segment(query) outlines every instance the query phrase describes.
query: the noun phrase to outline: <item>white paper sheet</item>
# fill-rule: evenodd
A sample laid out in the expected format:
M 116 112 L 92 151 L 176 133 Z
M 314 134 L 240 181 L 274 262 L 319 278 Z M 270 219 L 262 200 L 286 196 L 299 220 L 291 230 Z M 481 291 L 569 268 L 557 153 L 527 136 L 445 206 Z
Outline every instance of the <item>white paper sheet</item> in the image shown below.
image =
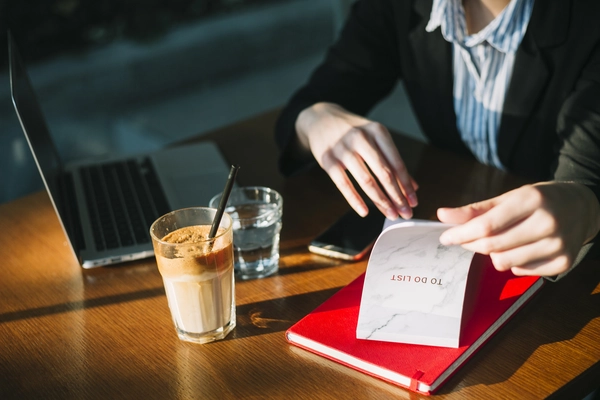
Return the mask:
M 463 304 L 468 273 L 474 253 L 457 246 L 444 246 L 439 243 L 439 237 L 450 225 L 428 221 L 408 221 L 396 224 L 387 222 L 384 230 L 376 242 L 369 259 L 360 307 L 356 338 L 458 348 Z

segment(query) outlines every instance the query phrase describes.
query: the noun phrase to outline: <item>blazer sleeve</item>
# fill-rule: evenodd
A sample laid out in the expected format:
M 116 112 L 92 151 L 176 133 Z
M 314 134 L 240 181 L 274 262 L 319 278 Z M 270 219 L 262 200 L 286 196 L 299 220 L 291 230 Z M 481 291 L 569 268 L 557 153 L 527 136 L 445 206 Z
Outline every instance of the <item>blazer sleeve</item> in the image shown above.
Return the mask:
M 600 201 L 600 42 L 595 49 L 576 84 L 574 91 L 568 96 L 561 109 L 558 116 L 557 129 L 560 140 L 560 146 L 557 167 L 554 174 L 554 180 L 578 182 L 587 185 L 595 194 Z
M 395 38 L 396 22 L 393 17 L 392 2 L 397 0 L 359 0 L 354 5 L 339 38 L 329 49 L 324 60 L 311 75 L 307 83 L 294 94 L 279 116 L 275 129 L 275 138 L 280 152 L 279 159 L 279 169 L 285 175 L 290 175 L 314 163 L 314 159 L 309 152 L 300 150 L 296 135 L 295 124 L 300 111 L 318 102 L 328 102 L 335 103 L 354 113 L 364 115 L 381 99 L 390 93 L 400 76 L 398 57 L 398 49 Z
M 574 91 L 570 94 L 559 112 L 557 128 L 560 140 L 560 146 L 557 167 L 554 174 L 554 179 L 558 181 L 570 181 L 584 184 L 592 190 L 600 203 L 600 42 L 595 48 L 577 83 Z M 600 234 L 594 240 L 582 247 L 571 269 L 577 265 L 585 258 L 597 258 L 600 254 Z M 567 272 L 549 280 L 557 280 L 565 276 Z

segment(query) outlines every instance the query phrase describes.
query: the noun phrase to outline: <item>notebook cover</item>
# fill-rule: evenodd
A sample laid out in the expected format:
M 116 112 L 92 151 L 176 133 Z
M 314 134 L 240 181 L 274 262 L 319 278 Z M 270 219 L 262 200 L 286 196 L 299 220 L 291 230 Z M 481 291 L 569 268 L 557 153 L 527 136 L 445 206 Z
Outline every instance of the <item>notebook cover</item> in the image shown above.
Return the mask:
M 497 272 L 488 257 L 476 254 L 470 269 L 464 306 L 459 348 L 450 348 L 356 339 L 356 328 L 364 278 L 364 273 L 338 292 L 312 312 L 288 329 L 285 337 L 290 343 L 370 375 L 423 394 L 432 394 L 519 309 L 543 286 L 543 277 L 518 277 L 509 272 Z

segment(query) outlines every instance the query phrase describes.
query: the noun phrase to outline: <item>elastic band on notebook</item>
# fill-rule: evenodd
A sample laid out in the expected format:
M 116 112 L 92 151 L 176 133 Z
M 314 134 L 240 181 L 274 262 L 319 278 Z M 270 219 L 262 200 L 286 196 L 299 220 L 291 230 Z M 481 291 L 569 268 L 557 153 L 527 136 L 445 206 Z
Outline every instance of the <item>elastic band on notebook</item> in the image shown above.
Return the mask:
M 419 380 L 424 374 L 424 372 L 417 369 L 411 378 L 410 390 L 414 391 L 418 391 L 417 389 L 419 381 Z

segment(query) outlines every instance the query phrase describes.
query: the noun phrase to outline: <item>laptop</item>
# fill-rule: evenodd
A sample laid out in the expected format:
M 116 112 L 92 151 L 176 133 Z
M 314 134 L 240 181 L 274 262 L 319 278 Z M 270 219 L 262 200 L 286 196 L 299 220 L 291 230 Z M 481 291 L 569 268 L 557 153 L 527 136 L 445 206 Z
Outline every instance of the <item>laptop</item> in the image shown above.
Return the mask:
M 211 197 L 222 191 L 229 173 L 229 165 L 224 159 L 215 143 L 207 141 L 185 146 L 170 148 L 151 153 L 124 157 L 106 157 L 99 159 L 80 161 L 67 165 L 61 160 L 48 128 L 32 85 L 12 35 L 8 31 L 8 41 L 11 94 L 14 107 L 46 188 L 72 249 L 83 268 L 90 268 L 153 256 L 153 249 L 148 228 L 159 216 L 176 209 L 194 206 L 207 206 Z

